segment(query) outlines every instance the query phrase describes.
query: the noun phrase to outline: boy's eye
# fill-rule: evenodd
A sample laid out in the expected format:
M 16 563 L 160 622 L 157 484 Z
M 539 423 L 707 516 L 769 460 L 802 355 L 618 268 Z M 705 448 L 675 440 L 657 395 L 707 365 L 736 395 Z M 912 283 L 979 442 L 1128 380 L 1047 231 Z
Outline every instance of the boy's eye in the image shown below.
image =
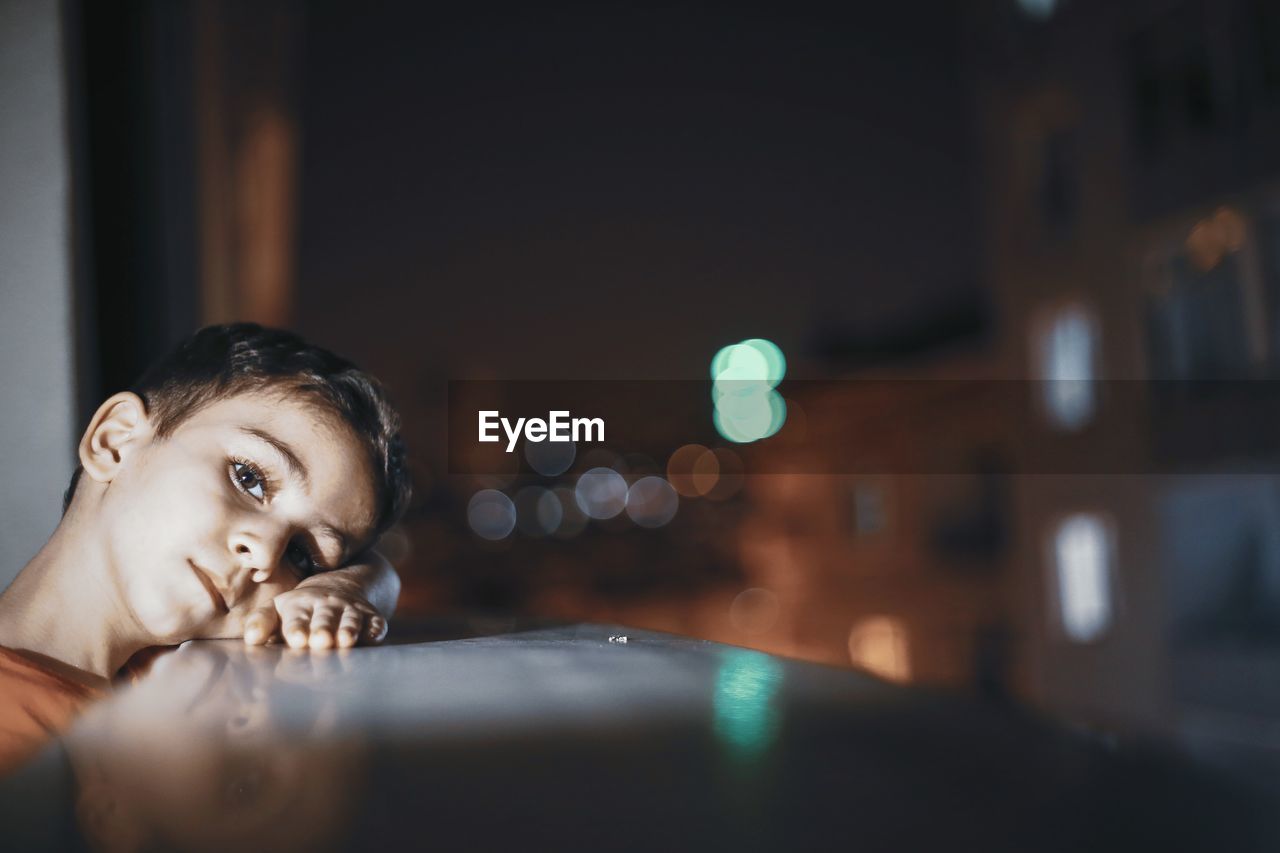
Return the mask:
M 301 543 L 294 541 L 289 544 L 286 551 L 286 558 L 307 575 L 313 574 L 322 570 L 313 554 Z
M 266 484 L 265 479 L 255 467 L 247 463 L 239 462 L 232 462 L 233 477 L 239 488 L 261 502 L 265 497 L 265 490 Z

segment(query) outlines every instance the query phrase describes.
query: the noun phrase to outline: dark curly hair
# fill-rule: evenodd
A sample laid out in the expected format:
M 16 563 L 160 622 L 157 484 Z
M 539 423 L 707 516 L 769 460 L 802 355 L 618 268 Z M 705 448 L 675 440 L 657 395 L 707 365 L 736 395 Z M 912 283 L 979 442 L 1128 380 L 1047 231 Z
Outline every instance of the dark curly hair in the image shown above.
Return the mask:
M 291 333 L 247 322 L 204 327 L 180 343 L 172 352 L 150 366 L 131 388 L 144 402 L 157 436 L 168 438 L 180 424 L 211 403 L 245 392 L 278 388 L 307 396 L 351 426 L 367 449 L 378 481 L 375 488 L 380 502 L 375 534 L 380 534 L 401 518 L 411 497 L 411 484 L 398 417 L 377 380 L 350 362 Z M 84 468 L 78 466 L 64 495 L 63 512 L 69 507 Z

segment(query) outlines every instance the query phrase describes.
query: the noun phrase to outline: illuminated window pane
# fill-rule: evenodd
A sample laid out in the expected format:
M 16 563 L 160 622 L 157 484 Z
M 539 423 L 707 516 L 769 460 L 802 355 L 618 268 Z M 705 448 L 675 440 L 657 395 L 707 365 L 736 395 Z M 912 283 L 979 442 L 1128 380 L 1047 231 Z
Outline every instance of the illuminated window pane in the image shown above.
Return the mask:
M 1111 545 L 1109 528 L 1100 517 L 1092 514 L 1076 514 L 1060 521 L 1054 536 L 1053 551 L 1061 624 L 1068 637 L 1078 642 L 1088 642 L 1100 636 L 1109 626 L 1111 618 Z
M 900 620 L 885 616 L 868 617 L 853 626 L 849 636 L 849 648 L 851 659 L 854 665 L 861 667 L 889 680 L 902 682 L 910 678 L 910 669 L 907 632 Z
M 1039 342 L 1039 372 L 1043 387 L 1045 408 L 1051 422 L 1060 429 L 1073 430 L 1081 428 L 1092 419 L 1095 409 L 1095 367 L 1098 343 L 1096 326 L 1090 315 L 1078 306 L 1065 309 L 1054 318 Z

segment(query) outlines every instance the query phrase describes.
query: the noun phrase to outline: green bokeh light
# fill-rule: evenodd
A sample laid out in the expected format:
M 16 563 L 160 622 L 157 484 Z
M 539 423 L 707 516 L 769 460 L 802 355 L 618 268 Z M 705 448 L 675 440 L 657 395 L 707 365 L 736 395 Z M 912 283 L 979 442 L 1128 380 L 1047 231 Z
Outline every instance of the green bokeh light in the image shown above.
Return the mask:
M 787 415 L 786 402 L 776 390 L 770 390 L 768 397 L 768 403 L 771 414 L 770 424 L 762 438 L 767 438 L 777 433 L 785 423 Z
M 737 443 L 748 443 L 772 436 L 782 427 L 786 418 L 786 404 L 780 394 L 763 381 L 731 381 L 716 383 L 714 420 L 718 432 L 724 437 Z
M 732 347 L 723 368 L 715 378 L 718 381 L 763 380 L 767 379 L 769 366 L 767 361 L 759 351 L 752 347 L 739 344 Z
M 716 408 L 726 415 L 738 419 L 747 417 L 760 408 L 767 407 L 767 395 L 770 389 L 766 381 L 760 380 L 723 380 L 713 383 L 713 398 Z
M 766 370 L 763 377 L 769 381 L 771 387 L 776 387 L 784 378 L 786 371 L 786 360 L 780 348 L 770 340 L 759 338 L 744 340 L 739 346 L 749 347 L 756 351 L 764 360 L 766 364 Z
M 767 654 L 734 648 L 726 653 L 717 675 L 714 699 L 714 727 L 717 734 L 735 757 L 751 760 L 761 755 L 774 739 L 780 726 L 780 712 L 774 700 L 783 678 L 782 666 Z
M 786 406 L 780 395 L 773 390 L 785 375 L 786 361 L 780 349 L 767 339 L 755 338 L 724 347 L 713 357 L 711 369 L 713 380 L 712 398 L 715 404 L 713 419 L 716 429 L 722 437 L 737 443 L 750 443 L 774 435 L 786 421 Z
M 713 358 L 711 366 L 711 378 L 714 380 L 718 379 L 720 374 L 727 368 L 731 354 L 738 344 L 731 344 L 720 349 Z
M 735 443 L 744 444 L 756 440 L 750 434 L 738 428 L 733 420 L 723 416 L 718 408 L 713 413 L 713 423 L 718 433 L 724 438 Z

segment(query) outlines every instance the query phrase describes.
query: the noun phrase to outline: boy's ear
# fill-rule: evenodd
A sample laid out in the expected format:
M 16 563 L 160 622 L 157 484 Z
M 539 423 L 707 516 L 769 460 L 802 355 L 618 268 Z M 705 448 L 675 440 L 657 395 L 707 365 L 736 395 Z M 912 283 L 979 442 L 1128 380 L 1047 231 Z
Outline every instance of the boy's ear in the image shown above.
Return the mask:
M 135 449 L 148 441 L 152 434 L 152 426 L 143 401 L 137 394 L 130 392 L 118 392 L 102 403 L 95 413 L 80 441 L 78 455 L 85 472 L 93 479 L 100 482 L 110 482 L 115 476 L 123 459 Z

